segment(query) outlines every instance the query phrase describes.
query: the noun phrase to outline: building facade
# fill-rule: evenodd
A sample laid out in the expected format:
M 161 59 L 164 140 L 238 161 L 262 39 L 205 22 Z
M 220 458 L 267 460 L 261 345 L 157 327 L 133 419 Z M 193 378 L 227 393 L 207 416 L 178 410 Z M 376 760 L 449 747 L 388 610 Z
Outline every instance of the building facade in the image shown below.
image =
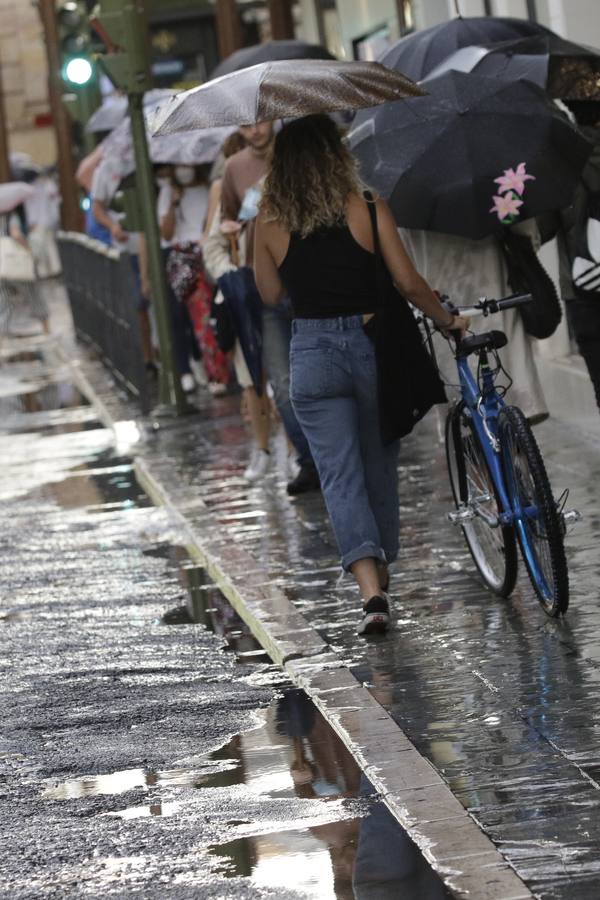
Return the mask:
M 297 23 L 297 36 L 313 41 L 326 43 L 330 50 L 346 58 L 357 58 L 361 50 L 368 50 L 364 43 L 370 44 L 376 50 L 386 40 L 393 41 L 402 34 L 436 25 L 455 16 L 457 4 L 463 16 L 492 15 L 534 19 L 551 28 L 564 37 L 593 46 L 600 46 L 600 20 L 598 0 L 371 0 L 367 3 L 362 0 L 300 0 L 295 5 L 294 17 Z
M 35 5 L 28 0 L 0 0 L 0 59 L 5 115 L 9 133 L 10 150 L 28 153 L 42 165 L 54 163 L 56 155 L 54 132 L 50 123 L 46 58 L 39 13 Z

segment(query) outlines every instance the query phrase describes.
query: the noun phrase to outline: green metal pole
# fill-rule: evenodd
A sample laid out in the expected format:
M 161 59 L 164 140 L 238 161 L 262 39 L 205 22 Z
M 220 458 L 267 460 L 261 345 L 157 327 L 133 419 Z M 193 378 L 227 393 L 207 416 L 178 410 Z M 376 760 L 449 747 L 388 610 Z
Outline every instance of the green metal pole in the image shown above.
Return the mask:
M 158 414 L 169 414 L 178 415 L 190 410 L 183 392 L 174 353 L 165 270 L 163 264 L 156 210 L 156 196 L 152 166 L 149 158 L 143 109 L 143 95 L 139 93 L 129 93 L 128 97 L 130 118 L 136 165 L 136 182 L 144 233 L 146 241 L 150 280 L 152 285 L 152 298 L 158 334 L 161 359 L 159 382 L 159 408 L 154 411 Z

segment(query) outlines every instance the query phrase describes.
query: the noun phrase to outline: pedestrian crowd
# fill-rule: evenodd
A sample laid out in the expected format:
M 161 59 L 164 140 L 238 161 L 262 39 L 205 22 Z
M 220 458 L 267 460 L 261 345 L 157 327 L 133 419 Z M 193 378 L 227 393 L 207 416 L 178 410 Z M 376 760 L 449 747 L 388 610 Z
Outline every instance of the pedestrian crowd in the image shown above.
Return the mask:
M 397 557 L 399 540 L 398 441 L 432 405 L 449 399 L 453 391 L 449 334 L 485 328 L 483 323 L 451 314 L 434 289 L 447 293 L 456 303 L 470 304 L 482 295 L 498 298 L 517 291 L 531 291 L 541 313 L 535 327 L 516 309 L 503 311 L 495 324 L 510 340 L 499 355 L 514 380 L 514 399 L 534 425 L 549 415 L 533 349 L 535 337 L 554 330 L 561 314 L 554 287 L 538 261 L 537 249 L 550 238 L 559 238 L 561 289 L 573 335 L 584 357 L 600 403 L 600 103 L 574 100 L 559 113 L 544 101 L 535 121 L 538 134 L 547 117 L 579 123 L 594 148 L 577 181 L 572 205 L 517 222 L 526 183 L 543 179 L 526 172 L 525 162 L 504 173 L 482 236 L 477 222 L 457 221 L 455 227 L 421 227 L 416 216 L 398 229 L 397 206 L 411 191 L 400 182 L 389 203 L 367 188 L 369 139 L 362 141 L 360 122 L 350 143 L 332 116 L 318 113 L 287 121 L 264 121 L 231 129 L 212 164 L 155 163 L 156 203 L 176 360 L 182 387 L 189 394 L 202 385 L 215 396 L 238 389 L 249 431 L 249 454 L 244 476 L 249 483 L 260 483 L 271 466 L 271 437 L 275 418 L 279 418 L 288 440 L 290 467 L 287 489 L 290 495 L 322 490 L 344 568 L 354 576 L 364 602 L 359 633 L 385 631 L 389 624 L 389 566 Z M 152 321 L 152 293 L 144 235 L 127 225 L 114 203 L 123 172 L 111 156 L 92 170 L 87 233 L 128 253 L 137 284 L 136 299 L 146 365 L 151 376 L 157 368 Z M 437 359 L 447 391 L 424 350 L 407 302 L 431 319 L 438 328 Z M 382 351 L 386 304 L 390 297 L 402 316 L 402 344 Z M 463 107 L 444 127 L 463 127 L 469 110 Z M 490 214 L 496 212 L 504 227 L 501 235 L 491 227 Z M 421 385 L 418 399 L 406 398 L 409 382 Z M 30 240 L 35 249 L 35 228 L 49 225 L 33 221 Z M 548 327 L 548 314 L 553 303 L 558 319 Z M 6 225 L 19 240 L 14 215 Z M 382 372 L 393 372 L 389 383 L 382 389 Z M 431 89 L 432 105 L 445 82 Z M 453 91 L 464 89 L 452 72 Z M 448 154 L 448 174 L 456 161 Z M 460 208 L 449 209 L 460 220 Z

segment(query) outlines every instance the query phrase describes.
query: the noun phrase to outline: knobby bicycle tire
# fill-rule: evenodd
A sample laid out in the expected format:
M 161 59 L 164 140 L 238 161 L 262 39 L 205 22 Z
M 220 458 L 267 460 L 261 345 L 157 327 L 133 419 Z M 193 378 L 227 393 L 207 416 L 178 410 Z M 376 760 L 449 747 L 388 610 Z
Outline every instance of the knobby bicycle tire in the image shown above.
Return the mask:
M 460 402 L 450 409 L 447 417 L 445 436 L 447 465 L 452 492 L 457 510 L 478 494 L 487 493 L 492 495 L 488 512 L 496 516 L 499 507 L 497 493 L 487 463 L 464 402 Z M 509 597 L 516 583 L 518 563 L 516 540 L 512 527 L 491 527 L 481 518 L 475 518 L 461 526 L 468 547 L 474 562 L 486 586 L 498 596 Z
M 549 616 L 556 617 L 567 611 L 569 599 L 568 569 L 564 545 L 564 530 L 545 467 L 541 453 L 526 418 L 518 407 L 507 406 L 501 410 L 499 417 L 499 433 L 503 468 L 507 489 L 512 496 L 513 508 L 537 508 L 537 515 L 519 517 L 515 524 L 515 530 L 531 583 L 544 610 Z

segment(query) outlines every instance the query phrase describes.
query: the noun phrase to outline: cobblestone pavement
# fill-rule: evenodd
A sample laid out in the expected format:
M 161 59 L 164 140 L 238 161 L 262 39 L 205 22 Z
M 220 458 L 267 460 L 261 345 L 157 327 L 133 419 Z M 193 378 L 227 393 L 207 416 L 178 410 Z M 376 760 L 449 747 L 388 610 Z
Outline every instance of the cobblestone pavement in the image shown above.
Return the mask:
M 433 413 L 403 445 L 401 455 L 402 552 L 391 586 L 397 620 L 395 630 L 386 639 L 365 641 L 354 634 L 359 605 L 355 590 L 347 581 L 339 585 L 337 556 L 321 498 L 315 495 L 288 500 L 281 460 L 261 486 L 247 487 L 242 478 L 248 443 L 232 398 L 206 403 L 200 418 L 157 431 L 142 451 L 161 483 L 173 490 L 184 513 L 192 522 L 200 499 L 222 527 L 222 543 L 242 546 L 280 585 L 433 764 L 533 891 L 544 897 L 596 898 L 600 890 L 600 747 L 598 736 L 600 629 L 598 537 L 600 533 L 600 453 L 583 435 L 552 419 L 536 429 L 557 495 L 565 487 L 571 487 L 570 501 L 585 517 L 568 538 L 572 588 L 571 608 L 564 624 L 546 619 L 524 574 L 513 597 L 504 603 L 482 588 L 460 534 L 445 521 L 449 498 L 441 434 L 441 417 Z
M 284 681 L 221 595 L 180 547 L 181 537 L 165 511 L 153 507 L 136 482 L 126 445 L 115 448 L 113 432 L 101 426 L 94 411 L 69 380 L 69 370 L 48 368 L 35 340 L 3 347 L 0 356 L 0 646 L 0 701 L 3 713 L 0 735 L 0 895 L 11 900 L 37 900 L 41 897 L 258 898 L 330 900 L 352 897 L 443 899 L 446 889 L 371 789 L 352 757 L 305 695 Z

